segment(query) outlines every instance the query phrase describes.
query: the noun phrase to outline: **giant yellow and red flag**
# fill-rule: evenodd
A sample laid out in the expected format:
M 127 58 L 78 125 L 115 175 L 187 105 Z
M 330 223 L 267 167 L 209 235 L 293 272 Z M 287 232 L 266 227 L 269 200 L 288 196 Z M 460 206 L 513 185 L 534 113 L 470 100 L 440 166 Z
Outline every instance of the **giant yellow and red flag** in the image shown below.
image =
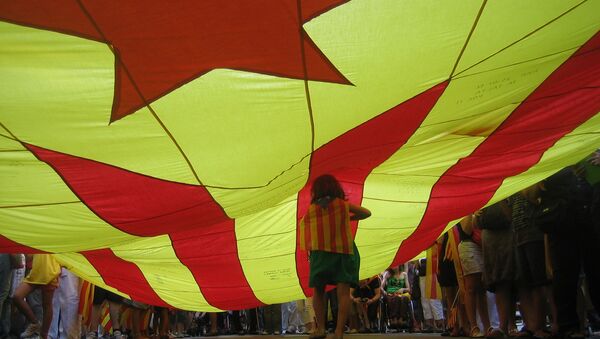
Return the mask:
M 414 1 L 380 0 L 214 0 L 196 1 L 4 0 L 0 8 L 0 252 L 54 253 L 63 265 L 90 282 L 142 302 L 191 310 L 216 311 L 303 299 L 309 293 L 307 253 L 297 246 L 297 224 L 308 208 L 310 182 L 320 174 L 331 173 L 340 179 L 350 202 L 370 208 L 373 216 L 351 226 L 361 258 L 361 278 L 370 277 L 391 265 L 407 262 L 434 241 L 449 223 L 532 184 L 587 156 L 600 142 L 600 1 L 582 0 L 488 1 L 484 0 Z

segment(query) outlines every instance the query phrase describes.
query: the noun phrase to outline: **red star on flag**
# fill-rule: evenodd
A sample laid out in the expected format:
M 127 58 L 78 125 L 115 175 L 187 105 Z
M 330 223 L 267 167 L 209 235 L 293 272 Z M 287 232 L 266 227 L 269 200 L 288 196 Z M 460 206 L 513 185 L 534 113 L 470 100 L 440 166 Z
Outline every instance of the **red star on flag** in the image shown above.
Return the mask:
M 115 88 L 111 121 L 115 121 L 132 113 L 174 90 L 212 70 L 223 68 L 253 72 L 289 78 L 349 84 L 348 80 L 338 71 L 304 31 L 301 25 L 348 0 L 256 0 L 150 1 L 37 0 L 33 1 L 5 1 L 0 4 L 0 19 L 10 22 L 79 36 L 108 44 L 115 55 Z

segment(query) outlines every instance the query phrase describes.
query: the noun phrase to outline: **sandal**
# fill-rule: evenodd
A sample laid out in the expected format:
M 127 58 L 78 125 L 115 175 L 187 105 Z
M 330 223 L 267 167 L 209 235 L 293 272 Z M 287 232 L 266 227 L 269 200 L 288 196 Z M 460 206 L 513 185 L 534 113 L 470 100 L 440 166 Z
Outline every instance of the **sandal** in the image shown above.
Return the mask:
M 469 336 L 472 338 L 483 338 L 484 336 L 481 332 L 478 326 L 474 326 L 473 328 L 472 326 Z

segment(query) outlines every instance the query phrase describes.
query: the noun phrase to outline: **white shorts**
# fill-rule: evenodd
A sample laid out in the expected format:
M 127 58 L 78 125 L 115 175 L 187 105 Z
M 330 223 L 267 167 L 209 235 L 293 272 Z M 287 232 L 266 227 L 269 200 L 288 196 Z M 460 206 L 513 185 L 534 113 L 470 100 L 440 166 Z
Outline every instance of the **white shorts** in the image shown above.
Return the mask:
M 458 246 L 458 250 L 461 264 L 464 275 L 468 275 L 483 272 L 483 259 L 482 250 L 480 246 L 471 241 L 462 241 Z

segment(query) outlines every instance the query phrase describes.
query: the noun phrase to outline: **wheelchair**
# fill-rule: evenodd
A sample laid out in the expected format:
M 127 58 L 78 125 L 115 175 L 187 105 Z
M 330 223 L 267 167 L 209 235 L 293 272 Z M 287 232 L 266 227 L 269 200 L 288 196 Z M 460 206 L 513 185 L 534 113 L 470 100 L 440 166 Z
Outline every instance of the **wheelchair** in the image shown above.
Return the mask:
M 379 327 L 380 333 L 397 332 L 412 333 L 414 328 L 414 312 L 413 301 L 410 297 L 407 302 L 407 306 L 406 311 L 401 317 L 405 320 L 404 323 L 393 326 L 390 319 L 389 314 L 389 306 L 390 308 L 388 297 L 382 297 L 380 300 L 380 308 Z

